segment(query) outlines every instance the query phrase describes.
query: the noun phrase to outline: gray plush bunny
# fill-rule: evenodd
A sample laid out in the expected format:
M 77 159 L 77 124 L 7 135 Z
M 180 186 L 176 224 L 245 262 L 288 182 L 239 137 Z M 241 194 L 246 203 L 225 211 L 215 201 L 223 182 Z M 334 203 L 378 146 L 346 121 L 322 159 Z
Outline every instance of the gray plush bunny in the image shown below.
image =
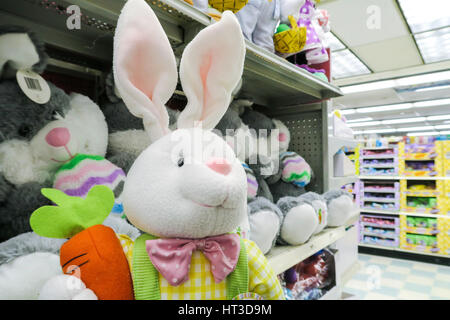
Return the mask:
M 126 172 L 139 154 L 151 144 L 151 140 L 143 125 L 142 119 L 131 114 L 121 98 L 114 84 L 112 73 L 108 73 L 105 82 L 106 95 L 107 97 L 106 101 L 100 103 L 101 108 L 105 116 L 106 121 L 108 125 L 109 135 L 109 140 L 107 154 L 114 157 L 125 153 L 132 159 L 121 166 Z M 175 128 L 177 119 L 180 112 L 167 107 L 169 118 L 169 126 L 172 131 Z
M 326 192 L 323 196 L 326 201 L 328 209 L 328 226 L 335 227 L 342 226 L 349 219 L 352 212 L 352 208 L 354 207 L 352 195 L 348 192 L 344 190 L 331 190 Z
M 0 186 L 0 242 L 22 233 L 30 231 L 29 218 L 33 210 L 50 203 L 39 191 L 44 187 L 52 187 L 55 172 L 65 163 L 71 160 L 78 154 L 105 156 L 108 140 L 108 131 L 104 116 L 99 107 L 87 97 L 80 94 L 68 94 L 47 81 L 50 91 L 50 99 L 45 103 L 36 103 L 25 95 L 14 76 L 17 70 L 28 69 L 41 72 L 45 69 L 47 57 L 43 49 L 43 45 L 32 33 L 21 27 L 0 26 L 0 115 Z M 120 166 L 126 162 L 126 155 L 119 155 L 108 160 Z M 36 86 L 31 89 L 38 90 Z

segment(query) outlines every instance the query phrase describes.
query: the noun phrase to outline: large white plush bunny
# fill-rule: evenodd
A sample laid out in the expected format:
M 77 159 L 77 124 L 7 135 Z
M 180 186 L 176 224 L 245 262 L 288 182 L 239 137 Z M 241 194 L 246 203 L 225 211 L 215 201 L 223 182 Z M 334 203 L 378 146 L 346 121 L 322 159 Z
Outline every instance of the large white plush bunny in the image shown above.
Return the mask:
M 128 0 L 118 19 L 114 44 L 113 66 L 116 86 L 130 112 L 142 119 L 153 143 L 141 153 L 129 171 L 122 195 L 124 211 L 131 223 L 145 233 L 135 241 L 124 242 L 132 273 L 134 295 L 135 299 L 231 299 L 247 293 L 269 299 L 284 299 L 279 281 L 262 253 L 253 242 L 241 238 L 232 232 L 247 216 L 247 187 L 244 169 L 231 148 L 224 140 L 209 130 L 215 127 L 230 104 L 231 94 L 242 74 L 245 55 L 245 45 L 238 21 L 231 12 L 224 12 L 221 19 L 201 31 L 185 48 L 180 64 L 180 80 L 189 103 L 179 116 L 176 130 L 172 132 L 168 128 L 169 118 L 164 105 L 174 92 L 177 82 L 177 70 L 174 56 L 168 40 L 155 14 L 144 0 Z M 66 281 L 53 279 L 45 285 L 47 291 L 56 292 Z M 85 272 L 80 265 L 81 281 Z M 67 290 L 60 290 L 66 298 Z M 72 295 L 79 298 L 79 291 Z M 90 291 L 84 296 L 92 297 Z

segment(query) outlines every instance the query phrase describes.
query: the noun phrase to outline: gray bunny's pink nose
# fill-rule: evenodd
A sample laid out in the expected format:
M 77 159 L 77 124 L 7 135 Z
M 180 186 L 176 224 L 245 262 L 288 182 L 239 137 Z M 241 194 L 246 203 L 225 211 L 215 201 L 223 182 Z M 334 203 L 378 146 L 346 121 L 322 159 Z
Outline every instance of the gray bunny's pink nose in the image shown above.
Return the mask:
M 70 140 L 70 133 L 68 129 L 64 127 L 58 127 L 49 131 L 45 138 L 46 142 L 50 145 L 54 147 L 61 147 L 67 145 Z
M 227 175 L 229 174 L 231 170 L 231 166 L 229 162 L 225 159 L 223 158 L 219 158 L 215 157 L 217 158 L 212 158 L 207 161 L 206 164 L 208 167 L 217 172 L 223 175 Z

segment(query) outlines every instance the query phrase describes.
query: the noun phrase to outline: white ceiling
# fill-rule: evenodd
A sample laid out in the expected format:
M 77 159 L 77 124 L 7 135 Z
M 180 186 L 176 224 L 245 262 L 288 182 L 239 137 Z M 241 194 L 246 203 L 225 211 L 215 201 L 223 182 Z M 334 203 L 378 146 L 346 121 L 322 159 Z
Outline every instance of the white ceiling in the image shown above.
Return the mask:
M 344 89 L 348 85 L 400 78 L 404 76 L 423 74 L 450 69 L 450 0 L 323 0 L 318 4 L 318 8 L 327 10 L 330 17 L 331 32 L 336 38 L 331 41 L 332 45 L 331 66 L 334 83 Z M 389 105 L 446 98 L 450 98 L 450 73 L 449 76 L 435 81 L 434 76 L 421 83 L 399 86 L 398 82 L 383 89 L 346 94 L 333 100 L 340 109 L 355 109 L 363 107 Z M 450 115 L 450 103 L 444 105 L 429 107 L 413 107 L 402 110 L 389 110 L 382 112 L 346 114 L 346 119 L 355 121 L 369 117 L 374 121 L 391 119 L 416 118 L 439 115 Z M 392 124 L 381 124 L 374 126 L 355 127 L 354 130 L 392 129 L 410 127 L 439 126 L 450 126 L 450 119 L 443 119 L 439 121 L 424 121 L 412 123 Z M 351 69 L 348 62 L 350 59 L 355 66 Z M 379 16 L 379 25 L 373 23 Z M 445 127 L 430 128 L 434 131 Z M 443 89 L 436 89 L 437 85 Z

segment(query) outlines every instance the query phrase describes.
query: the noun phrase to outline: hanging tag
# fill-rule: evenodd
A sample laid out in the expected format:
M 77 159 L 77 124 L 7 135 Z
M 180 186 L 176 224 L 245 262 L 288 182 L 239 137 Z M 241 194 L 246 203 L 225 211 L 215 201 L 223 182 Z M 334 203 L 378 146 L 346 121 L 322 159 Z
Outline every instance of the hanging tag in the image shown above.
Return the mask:
M 45 80 L 38 74 L 33 71 L 29 70 L 17 70 L 16 77 L 18 84 L 24 93 L 28 98 L 36 103 L 40 104 L 44 104 L 48 102 L 50 98 L 51 94 L 50 88 Z

